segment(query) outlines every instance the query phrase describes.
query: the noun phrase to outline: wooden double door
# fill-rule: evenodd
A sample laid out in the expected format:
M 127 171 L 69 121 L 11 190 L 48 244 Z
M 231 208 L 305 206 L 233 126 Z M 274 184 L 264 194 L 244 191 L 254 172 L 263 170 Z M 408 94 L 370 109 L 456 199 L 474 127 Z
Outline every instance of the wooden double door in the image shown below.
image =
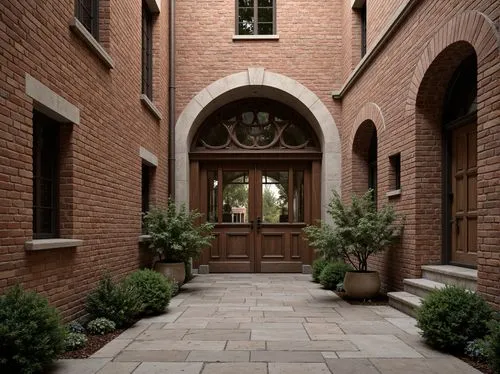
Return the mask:
M 206 249 L 199 263 L 208 265 L 211 273 L 226 272 L 302 272 L 302 264 L 311 264 L 312 253 L 303 237 L 302 228 L 319 218 L 320 200 L 320 161 L 285 161 L 281 162 L 261 161 L 255 162 L 249 161 L 229 162 L 201 162 L 193 165 L 191 177 L 197 180 L 191 194 L 192 200 L 199 206 L 193 206 L 205 214 L 207 221 L 215 223 L 215 238 L 211 247 Z

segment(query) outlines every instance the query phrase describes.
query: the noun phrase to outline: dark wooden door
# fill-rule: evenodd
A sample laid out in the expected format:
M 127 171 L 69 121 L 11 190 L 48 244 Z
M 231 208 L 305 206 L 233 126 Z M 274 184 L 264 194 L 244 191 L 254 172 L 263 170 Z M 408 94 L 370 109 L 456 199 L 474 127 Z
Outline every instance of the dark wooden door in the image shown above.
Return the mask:
M 477 132 L 475 123 L 470 124 L 453 130 L 452 135 L 451 154 L 451 185 L 453 198 L 451 205 L 451 239 L 450 258 L 452 263 L 470 266 L 476 266 L 477 248 Z
M 210 272 L 302 272 L 302 264 L 309 264 L 312 258 L 311 251 L 302 237 L 302 229 L 319 210 L 314 204 L 319 205 L 319 193 L 317 199 L 311 198 L 313 173 L 311 165 L 315 162 L 283 162 L 268 163 L 239 161 L 241 162 L 203 163 L 199 169 L 199 192 L 200 210 L 205 213 L 208 221 L 215 223 L 215 239 L 211 248 L 207 249 L 199 263 L 209 265 Z

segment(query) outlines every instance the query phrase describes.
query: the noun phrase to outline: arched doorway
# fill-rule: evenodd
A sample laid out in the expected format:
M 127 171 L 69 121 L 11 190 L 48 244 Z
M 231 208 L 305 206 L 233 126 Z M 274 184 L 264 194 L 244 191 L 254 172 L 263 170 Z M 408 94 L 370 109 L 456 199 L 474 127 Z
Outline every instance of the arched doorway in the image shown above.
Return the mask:
M 448 262 L 468 266 L 476 266 L 477 252 L 477 222 L 478 218 L 477 205 L 477 66 L 477 55 L 472 51 L 458 66 L 448 84 L 443 109 L 443 162 L 445 166 L 444 181 L 445 192 L 444 201 L 444 236 L 446 245 Z
M 301 272 L 303 264 L 309 264 L 313 256 L 302 236 L 302 228 L 320 218 L 321 150 L 319 140 L 308 122 L 292 108 L 277 101 L 261 98 L 253 98 L 234 101 L 219 108 L 206 118 L 194 137 L 189 154 L 190 166 L 190 200 L 192 208 L 196 208 L 206 215 L 207 220 L 214 223 L 216 238 L 212 246 L 203 255 L 200 264 L 209 265 L 210 272 Z

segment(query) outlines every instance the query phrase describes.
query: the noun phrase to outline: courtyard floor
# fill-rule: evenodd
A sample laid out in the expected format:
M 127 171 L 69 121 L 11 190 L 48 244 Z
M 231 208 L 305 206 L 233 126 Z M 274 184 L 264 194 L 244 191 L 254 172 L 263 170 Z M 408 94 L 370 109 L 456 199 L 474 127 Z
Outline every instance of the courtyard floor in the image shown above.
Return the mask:
M 183 291 L 171 301 L 167 314 L 143 319 L 94 354 L 91 358 L 80 360 L 59 360 L 53 372 L 58 374 L 115 373 L 153 374 L 157 373 L 174 374 L 302 374 L 306 373 L 361 374 L 480 373 L 457 358 L 434 351 L 424 345 L 415 326 L 416 320 L 388 306 L 352 306 L 310 280 L 310 275 L 288 274 L 214 274 L 198 276 L 183 287 Z

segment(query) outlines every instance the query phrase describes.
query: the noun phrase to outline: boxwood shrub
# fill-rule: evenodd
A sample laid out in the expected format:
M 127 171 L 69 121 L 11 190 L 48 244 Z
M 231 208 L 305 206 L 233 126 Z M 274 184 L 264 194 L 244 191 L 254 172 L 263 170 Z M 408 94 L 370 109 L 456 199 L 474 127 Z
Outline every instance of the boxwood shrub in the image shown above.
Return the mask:
M 328 261 L 323 258 L 318 258 L 313 262 L 312 269 L 312 274 L 313 282 L 319 283 L 319 279 L 320 275 L 324 268 L 328 263 Z
M 492 315 L 492 309 L 480 296 L 475 293 L 456 286 L 447 286 L 445 288 L 431 292 L 424 299 L 417 315 L 417 325 L 422 331 L 422 335 L 428 344 L 438 349 L 454 353 L 463 353 L 467 343 L 478 338 L 483 338 L 487 332 L 487 324 Z
M 345 274 L 348 271 L 353 270 L 352 266 L 341 261 L 336 261 L 327 264 L 323 269 L 319 277 L 320 283 L 323 287 L 329 290 L 336 290 L 338 284 L 343 282 Z
M 163 313 L 170 302 L 172 291 L 171 282 L 166 277 L 159 273 L 149 269 L 134 271 L 125 280 L 125 284 L 135 287 L 138 291 L 142 304 L 142 309 L 145 314 L 156 314 Z
M 0 296 L 0 368 L 3 373 L 35 373 L 40 372 L 56 358 L 58 354 L 64 352 L 66 331 L 55 308 L 51 307 L 45 298 L 32 291 L 25 291 L 19 286 L 15 286 L 7 291 L 4 295 Z

